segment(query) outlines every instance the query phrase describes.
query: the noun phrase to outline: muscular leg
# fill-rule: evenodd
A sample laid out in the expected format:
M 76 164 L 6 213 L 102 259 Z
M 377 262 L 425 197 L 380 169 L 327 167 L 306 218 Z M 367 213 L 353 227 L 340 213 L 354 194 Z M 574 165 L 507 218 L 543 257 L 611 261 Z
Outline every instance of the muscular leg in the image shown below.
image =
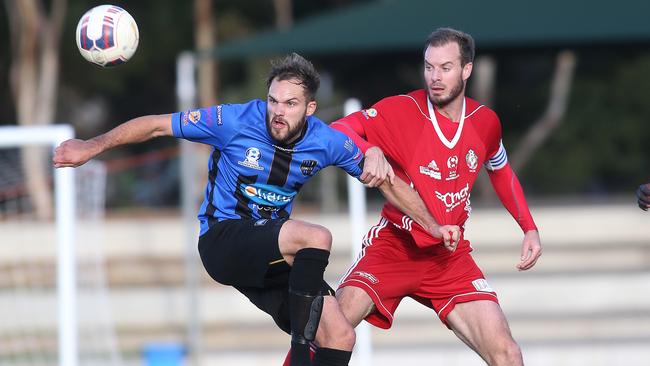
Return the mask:
M 456 335 L 465 343 L 476 352 L 491 366 L 523 366 L 522 354 L 518 345 L 512 337 L 507 321 L 498 303 L 486 300 L 475 301 L 457 304 L 454 309 L 448 315 L 446 320 Z
M 354 342 L 354 331 L 340 311 L 335 299 L 330 296 L 322 297 L 321 290 L 324 270 L 327 264 L 332 240 L 331 235 L 328 230 L 320 226 L 294 220 L 289 220 L 282 226 L 278 240 L 280 251 L 286 261 L 292 265 L 289 281 L 289 302 L 292 340 L 291 361 L 291 366 L 310 365 L 308 341 L 313 341 L 318 333 L 326 334 L 321 354 L 314 358 L 314 365 L 347 365 L 349 360 Z M 318 305 L 322 303 L 322 310 Z
M 355 327 L 374 310 L 374 303 L 368 294 L 363 290 L 357 287 L 351 286 L 346 286 L 336 291 L 336 298 L 343 314 L 350 324 Z
M 324 302 L 323 315 L 320 322 L 316 336 L 316 341 L 320 348 L 331 348 L 351 351 L 355 342 L 355 335 L 353 327 L 348 321 L 339 306 L 335 297 L 331 296 L 326 296 Z

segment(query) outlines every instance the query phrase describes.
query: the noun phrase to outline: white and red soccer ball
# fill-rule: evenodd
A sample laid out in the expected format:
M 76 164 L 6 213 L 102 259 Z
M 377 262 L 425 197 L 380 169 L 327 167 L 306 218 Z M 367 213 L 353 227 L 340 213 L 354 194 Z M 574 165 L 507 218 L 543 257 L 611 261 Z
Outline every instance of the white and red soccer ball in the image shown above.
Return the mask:
M 108 5 L 100 5 L 89 10 L 81 17 L 76 30 L 76 42 L 82 56 L 88 61 L 101 67 L 109 67 L 118 65 L 126 62 L 133 56 L 138 46 L 139 34 L 136 22 L 128 12 L 118 6 Z

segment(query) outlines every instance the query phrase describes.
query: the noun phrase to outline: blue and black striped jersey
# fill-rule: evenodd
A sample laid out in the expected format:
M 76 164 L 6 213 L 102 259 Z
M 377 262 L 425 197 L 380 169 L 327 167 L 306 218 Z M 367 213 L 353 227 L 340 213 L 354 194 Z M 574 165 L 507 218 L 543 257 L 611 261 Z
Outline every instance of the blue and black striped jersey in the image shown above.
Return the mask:
M 357 146 L 345 135 L 329 127 L 313 115 L 307 118 L 307 126 L 301 137 L 295 142 L 286 146 L 278 146 L 268 133 L 266 127 L 267 103 L 258 99 L 244 104 L 226 104 L 172 114 L 173 136 L 213 146 L 213 151 L 208 162 L 209 173 L 203 202 L 198 215 L 201 225 L 201 236 L 213 223 L 227 219 L 272 219 L 290 216 L 294 198 L 304 183 L 320 170 L 330 165 L 338 166 L 357 179 L 362 171 L 363 154 Z

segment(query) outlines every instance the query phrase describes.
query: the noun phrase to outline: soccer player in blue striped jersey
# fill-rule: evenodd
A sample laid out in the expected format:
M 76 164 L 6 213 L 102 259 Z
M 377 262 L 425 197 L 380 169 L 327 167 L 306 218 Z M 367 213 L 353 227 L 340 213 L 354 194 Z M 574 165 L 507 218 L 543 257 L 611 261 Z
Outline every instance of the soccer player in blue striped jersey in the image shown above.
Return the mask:
M 320 347 L 312 365 L 348 365 L 355 338 L 354 330 L 340 310 L 331 289 L 323 279 L 332 243 L 331 233 L 322 226 L 289 218 L 294 198 L 304 183 L 320 170 L 331 165 L 340 167 L 369 186 L 378 187 L 387 198 L 416 221 L 433 232 L 438 227 L 416 192 L 395 176 L 378 147 L 369 147 L 364 155 L 356 145 L 342 133 L 330 128 L 314 116 L 319 78 L 311 63 L 297 54 L 292 54 L 273 64 L 268 77 L 268 96 L 266 101 L 255 100 L 242 104 L 228 104 L 164 115 L 142 116 L 126 122 L 106 133 L 86 141 L 74 139 L 66 141 L 56 148 L 53 160 L 55 167 L 76 167 L 114 146 L 144 141 L 159 136 L 172 136 L 214 146 L 208 164 L 209 173 L 204 200 L 199 211 L 200 229 L 199 252 L 206 271 L 217 282 L 235 287 L 259 308 L 270 315 L 281 329 L 291 334 L 292 353 L 291 366 L 311 365 L 308 343 L 316 340 Z

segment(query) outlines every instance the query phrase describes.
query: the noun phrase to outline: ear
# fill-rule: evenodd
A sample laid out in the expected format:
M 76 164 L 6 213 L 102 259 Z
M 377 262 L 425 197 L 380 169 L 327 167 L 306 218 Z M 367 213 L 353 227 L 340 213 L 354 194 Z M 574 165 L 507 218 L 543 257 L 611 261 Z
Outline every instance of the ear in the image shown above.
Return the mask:
M 307 103 L 306 116 L 310 116 L 314 114 L 316 110 L 317 106 L 317 102 L 315 100 Z
M 470 76 L 473 68 L 473 63 L 469 62 L 471 63 L 467 63 L 463 68 L 462 73 L 462 78 L 465 82 Z

